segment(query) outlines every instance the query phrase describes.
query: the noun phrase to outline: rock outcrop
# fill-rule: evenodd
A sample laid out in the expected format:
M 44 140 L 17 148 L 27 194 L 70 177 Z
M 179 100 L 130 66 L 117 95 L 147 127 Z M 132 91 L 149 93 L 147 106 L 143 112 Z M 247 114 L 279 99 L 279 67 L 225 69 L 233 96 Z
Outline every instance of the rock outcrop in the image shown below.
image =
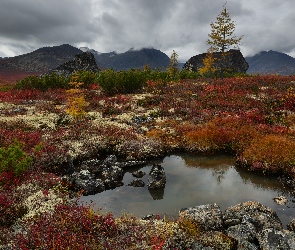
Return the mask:
M 163 199 L 164 195 L 165 186 L 166 182 L 166 175 L 164 169 L 161 165 L 155 164 L 154 164 L 149 174 L 148 182 L 147 187 L 148 185 L 148 189 L 151 195 L 154 200 L 159 200 Z
M 204 240 L 203 236 L 208 234 L 216 236 L 216 232 L 223 234 L 223 238 L 227 237 L 237 243 L 237 245 L 234 249 L 261 249 L 265 250 L 278 249 L 295 249 L 295 243 L 294 220 L 287 226 L 289 230 L 284 230 L 282 225 L 276 213 L 271 209 L 257 202 L 252 201 L 248 201 L 228 208 L 222 213 L 218 205 L 216 204 L 210 204 L 182 209 L 179 214 L 180 220 L 189 220 L 195 223 L 200 228 L 200 236 L 198 241 L 203 244 Z M 205 239 L 207 242 L 208 238 L 206 235 Z
M 224 60 L 223 56 L 221 52 L 214 52 L 213 54 L 213 58 L 215 58 L 214 68 L 219 69 L 219 70 L 223 69 L 228 72 L 233 73 L 244 73 L 248 70 L 249 66 L 247 62 L 240 51 L 231 49 L 227 52 Z M 184 64 L 183 69 L 184 70 L 186 70 L 198 72 L 198 69 L 204 66 L 203 61 L 204 58 L 206 57 L 207 53 L 203 53 L 192 57 Z
M 79 54 L 75 55 L 75 59 L 70 61 L 66 62 L 55 69 L 49 71 L 47 74 L 55 73 L 58 75 L 62 75 L 66 77 L 69 77 L 72 73 L 83 70 L 88 71 L 94 72 L 95 73 L 99 71 L 99 69 L 97 65 L 94 57 L 92 53 L 88 52 L 86 52 Z
M 145 163 L 144 161 L 132 161 L 118 162 L 116 155 L 110 155 L 104 160 L 93 159 L 84 161 L 78 166 L 79 170 L 73 172 L 68 170 L 68 175 L 63 178 L 70 183 L 75 191 L 83 190 L 83 195 L 88 195 L 97 193 L 102 192 L 106 190 L 115 188 L 123 185 L 123 180 L 124 172 L 123 168 L 141 165 Z M 138 181 L 133 183 L 133 186 L 144 186 L 143 182 Z
M 87 170 L 81 170 L 80 172 L 76 172 L 72 174 L 71 178 L 72 180 L 71 184 L 74 185 L 76 190 L 83 190 L 83 195 L 89 195 L 99 193 L 105 191 L 105 185 L 102 180 L 98 179 L 97 180 L 93 174 L 92 174 Z
M 164 168 L 160 165 L 154 164 L 149 174 L 148 183 L 148 189 L 157 189 L 164 188 L 166 183 L 166 176 L 164 170 Z

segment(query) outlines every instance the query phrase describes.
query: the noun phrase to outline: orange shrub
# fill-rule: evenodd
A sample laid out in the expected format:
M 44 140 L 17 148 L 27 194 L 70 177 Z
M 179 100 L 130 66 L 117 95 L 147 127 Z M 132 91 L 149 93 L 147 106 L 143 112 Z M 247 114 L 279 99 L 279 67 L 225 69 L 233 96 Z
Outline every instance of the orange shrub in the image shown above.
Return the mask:
M 295 163 L 295 141 L 292 139 L 282 135 L 264 135 L 266 136 L 256 138 L 244 151 L 242 154 L 243 160 L 252 170 L 257 170 L 262 171 L 268 173 L 274 173 L 279 172 L 290 173 L 294 171 Z
M 243 150 L 246 146 L 250 144 L 252 140 L 258 136 L 258 133 L 254 125 L 248 124 L 244 121 L 236 117 L 227 117 L 223 118 L 216 118 L 212 120 L 206 124 L 197 126 L 192 130 L 186 133 L 184 136 L 187 142 L 187 146 L 189 150 L 196 151 L 213 151 L 220 150 L 234 152 L 238 153 Z

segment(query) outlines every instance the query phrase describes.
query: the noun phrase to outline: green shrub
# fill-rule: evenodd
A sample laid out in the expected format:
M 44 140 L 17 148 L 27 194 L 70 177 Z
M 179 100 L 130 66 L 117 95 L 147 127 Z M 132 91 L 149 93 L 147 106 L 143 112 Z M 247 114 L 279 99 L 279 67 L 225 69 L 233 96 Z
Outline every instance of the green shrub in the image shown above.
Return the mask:
M 54 89 L 55 88 L 65 88 L 67 87 L 68 79 L 62 75 L 58 75 L 54 73 L 49 74 L 51 75 L 46 74 L 42 76 L 29 76 L 17 82 L 15 86 L 16 89 L 37 89 L 45 91 L 50 88 Z
M 15 142 L 8 147 L 1 147 L 0 150 L 0 173 L 4 172 L 5 171 L 12 171 L 17 175 L 18 175 L 26 171 L 29 167 L 32 161 L 32 158 L 28 156 L 27 155 L 22 149 L 23 148 L 23 144 L 16 140 L 13 141 Z
M 201 77 L 200 73 L 192 71 L 187 70 L 183 70 L 179 72 L 179 79 L 196 79 Z
M 133 93 L 142 88 L 146 81 L 148 73 L 144 71 L 134 70 L 136 69 L 131 69 L 127 71 L 120 71 L 116 72 L 112 69 L 110 69 L 100 72 L 98 79 L 98 82 L 106 94 L 110 94 L 111 95 L 117 93 Z
M 81 70 L 83 71 L 79 71 L 73 74 L 72 75 L 68 81 L 69 82 L 73 81 L 72 78 L 74 77 L 76 82 L 83 82 L 83 88 L 85 88 L 92 84 L 97 83 L 98 81 L 98 79 L 99 73 L 94 73 L 89 71 Z

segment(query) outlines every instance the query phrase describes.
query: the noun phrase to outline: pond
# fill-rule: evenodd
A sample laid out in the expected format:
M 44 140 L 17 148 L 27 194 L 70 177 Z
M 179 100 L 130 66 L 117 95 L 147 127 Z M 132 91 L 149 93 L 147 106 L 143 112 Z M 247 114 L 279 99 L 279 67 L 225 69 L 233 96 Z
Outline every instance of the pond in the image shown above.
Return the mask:
M 195 206 L 211 203 L 217 203 L 223 212 L 228 207 L 247 201 L 257 201 L 275 210 L 285 227 L 295 215 L 295 201 L 294 194 L 291 189 L 278 180 L 278 178 L 273 176 L 266 176 L 251 172 L 236 166 L 234 157 L 226 155 L 216 155 L 206 156 L 187 154 L 166 156 L 163 160 L 150 162 L 144 166 L 127 169 L 123 179 L 124 185 L 115 189 L 93 195 L 80 197 L 82 202 L 93 203 L 96 208 L 100 208 L 104 211 L 110 211 L 117 216 L 127 213 L 140 217 L 150 214 L 158 214 L 162 216 L 165 214 L 167 218 L 177 218 L 179 210 L 186 207 Z M 166 174 L 166 182 L 165 189 L 150 193 L 147 186 L 149 173 L 154 162 L 162 165 Z M 137 179 L 131 173 L 137 170 L 145 171 L 146 175 L 141 179 L 145 182 L 145 187 L 135 187 L 127 186 L 132 180 Z M 274 198 L 281 195 L 286 197 L 288 201 L 286 205 L 277 205 L 273 199 Z

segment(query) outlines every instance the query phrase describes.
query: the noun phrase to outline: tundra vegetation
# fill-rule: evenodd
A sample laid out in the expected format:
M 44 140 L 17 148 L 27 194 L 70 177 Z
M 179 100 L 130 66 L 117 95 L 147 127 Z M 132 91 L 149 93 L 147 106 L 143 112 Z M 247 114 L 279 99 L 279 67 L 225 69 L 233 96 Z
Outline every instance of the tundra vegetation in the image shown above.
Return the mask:
M 235 76 L 224 78 L 204 78 L 197 74 L 180 72 L 172 76 L 167 72 L 146 70 L 131 70 L 126 72 L 107 70 L 96 74 L 89 72 L 77 72 L 67 80 L 61 76 L 52 75 L 45 78 L 31 77 L 25 78 L 9 89 L 3 87 L 0 93 L 0 160 L 0 245 L 11 245 L 21 249 L 162 249 L 173 247 L 183 249 L 199 239 L 202 234 L 196 225 L 186 221 L 166 221 L 158 220 L 146 221 L 135 218 L 131 215 L 123 215 L 119 218 L 93 210 L 91 206 L 81 206 L 75 193 L 71 192 L 71 186 L 61 179 L 67 161 L 71 158 L 75 161 L 86 159 L 99 155 L 115 154 L 126 159 L 146 159 L 160 157 L 168 153 L 179 151 L 198 153 L 224 152 L 235 155 L 238 163 L 249 170 L 269 174 L 285 174 L 295 179 L 295 76 L 278 76 L 274 75 L 254 76 Z M 151 117 L 142 123 L 135 123 L 133 117 Z M 189 75 L 191 79 L 182 79 Z

